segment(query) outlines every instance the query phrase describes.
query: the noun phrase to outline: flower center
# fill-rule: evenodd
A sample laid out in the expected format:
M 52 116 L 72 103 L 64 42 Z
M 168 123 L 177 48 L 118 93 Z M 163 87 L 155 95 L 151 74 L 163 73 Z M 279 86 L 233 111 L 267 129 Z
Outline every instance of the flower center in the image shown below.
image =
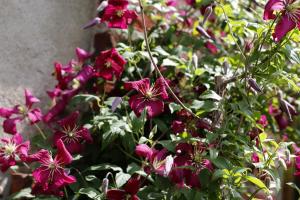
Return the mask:
M 57 168 L 57 165 L 54 161 L 49 164 L 49 169 L 53 170 Z
M 286 11 L 286 15 L 288 16 L 289 20 L 291 20 L 295 22 L 296 23 L 298 23 L 300 20 L 300 4 L 299 2 L 297 3 L 291 3 L 287 4 L 285 9 Z
M 124 11 L 122 10 L 118 10 L 117 12 L 116 10 L 116 14 L 118 17 L 122 17 L 124 13 Z
M 150 90 L 145 93 L 145 96 L 147 99 L 151 99 L 153 95 L 153 94 Z
M 12 156 L 14 153 L 16 149 L 16 145 L 12 143 L 10 143 L 3 148 L 5 148 L 4 151 L 7 156 Z
M 112 67 L 112 63 L 110 61 L 106 61 L 108 62 L 105 62 L 105 67 L 107 68 L 111 68 Z

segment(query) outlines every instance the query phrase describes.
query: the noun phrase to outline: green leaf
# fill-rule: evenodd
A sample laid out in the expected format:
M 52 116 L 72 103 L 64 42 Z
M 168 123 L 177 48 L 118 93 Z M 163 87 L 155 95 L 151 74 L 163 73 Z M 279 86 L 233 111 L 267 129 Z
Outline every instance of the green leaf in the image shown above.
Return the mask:
M 12 195 L 9 199 L 15 200 L 16 199 L 32 198 L 36 197 L 35 196 L 31 194 L 31 188 L 25 188 L 16 193 Z
M 85 170 L 86 171 L 100 171 L 111 170 L 120 172 L 123 171 L 122 168 L 119 167 L 115 165 L 107 164 L 98 164 L 100 165 L 95 165 L 90 167 Z
M 203 99 L 212 99 L 218 101 L 219 101 L 223 98 L 220 96 L 215 92 L 211 90 L 204 92 L 200 97 Z
M 102 196 L 100 192 L 94 188 L 90 187 L 88 188 L 81 188 L 78 192 L 78 193 L 83 194 L 87 196 L 92 199 L 97 200 L 101 200 L 101 196 Z
M 180 110 L 181 108 L 181 106 L 175 103 L 171 102 L 169 105 L 170 112 L 173 114 L 175 112 Z
M 216 166 L 221 169 L 230 169 L 231 167 L 231 163 L 230 165 L 229 161 L 224 158 L 219 156 L 220 157 L 218 157 L 215 159 L 211 159 L 211 160 L 215 166 Z
M 296 190 L 297 190 L 297 191 L 300 196 L 300 190 L 298 186 L 294 183 L 292 182 L 287 182 L 289 183 L 285 183 L 288 185 Z
M 120 172 L 116 174 L 116 184 L 119 189 L 121 187 L 130 179 L 131 175 L 126 173 Z
M 259 179 L 253 176 L 246 176 L 245 179 L 246 179 L 257 186 L 261 189 L 265 189 L 263 190 L 268 191 L 268 189 L 263 182 Z

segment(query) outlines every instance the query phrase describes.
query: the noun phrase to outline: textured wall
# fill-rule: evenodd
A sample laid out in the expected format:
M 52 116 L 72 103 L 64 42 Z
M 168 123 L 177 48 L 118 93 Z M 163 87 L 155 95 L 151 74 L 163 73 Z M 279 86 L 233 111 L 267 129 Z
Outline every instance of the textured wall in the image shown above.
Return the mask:
M 81 29 L 82 25 L 87 22 L 92 18 L 95 7 L 95 0 L 0 0 L 0 96 L 0 106 L 9 106 L 14 104 L 23 102 L 23 88 L 29 88 L 39 97 L 45 96 L 45 89 L 53 88 L 53 81 L 50 75 L 53 69 L 53 62 L 57 60 L 59 61 L 66 62 L 74 56 L 74 47 L 89 48 L 91 33 Z

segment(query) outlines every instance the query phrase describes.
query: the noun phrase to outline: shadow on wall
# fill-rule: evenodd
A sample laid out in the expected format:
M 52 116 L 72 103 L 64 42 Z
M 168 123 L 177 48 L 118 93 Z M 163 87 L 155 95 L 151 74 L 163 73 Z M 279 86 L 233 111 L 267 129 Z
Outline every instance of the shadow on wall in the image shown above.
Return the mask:
M 80 0 L 32 0 L 28 1 L 12 0 L 2 0 L 0 10 L 0 72 L 0 106 L 9 106 L 23 102 L 23 92 L 24 88 L 29 88 L 37 97 L 42 97 L 46 96 L 45 89 L 51 89 L 54 85 L 51 75 L 53 68 L 53 61 L 59 61 L 65 63 L 74 57 L 76 47 L 88 49 L 90 44 L 91 32 L 82 30 L 82 25 L 89 21 L 93 15 L 95 4 L 95 0 L 88 0 L 84 1 Z

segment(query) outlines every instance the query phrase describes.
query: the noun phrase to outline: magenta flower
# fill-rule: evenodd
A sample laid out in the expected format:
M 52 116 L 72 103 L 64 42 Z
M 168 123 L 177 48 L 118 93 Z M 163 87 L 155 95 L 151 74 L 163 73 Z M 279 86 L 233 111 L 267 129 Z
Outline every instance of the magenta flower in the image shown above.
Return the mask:
M 126 82 L 123 87 L 127 90 L 135 89 L 134 90 L 138 91 L 138 94 L 131 96 L 129 100 L 129 104 L 137 116 L 141 116 L 140 115 L 145 108 L 147 111 L 148 117 L 152 118 L 160 114 L 164 111 L 164 104 L 163 100 L 164 100 L 168 99 L 168 95 L 165 86 L 164 80 L 161 78 L 157 79 L 154 85 L 155 86 L 150 86 L 150 82 L 149 78 L 145 78 L 143 79 L 138 81 Z
M 35 183 L 32 191 L 35 194 L 51 194 L 61 196 L 63 195 L 62 188 L 67 185 L 74 183 L 76 181 L 75 177 L 68 175 L 65 169 L 65 166 L 71 163 L 73 158 L 72 157 L 65 147 L 62 141 L 58 140 L 56 145 L 57 147 L 57 153 L 53 160 L 50 153 L 46 150 L 41 150 L 37 153 L 29 156 L 28 161 L 37 161 L 42 165 L 33 171 L 33 176 Z
M 83 62 L 88 59 L 93 55 L 89 53 L 83 49 L 80 48 L 76 48 L 75 51 L 79 62 Z
M 138 193 L 140 186 L 140 178 L 135 176 L 129 179 L 124 188 L 124 190 L 116 189 L 112 189 L 108 190 L 106 196 L 108 200 L 139 200 L 139 198 L 136 194 Z
M 111 3 L 106 7 L 102 16 L 102 21 L 104 22 L 108 22 L 108 26 L 111 28 L 114 28 L 127 29 L 129 23 L 130 24 L 131 24 L 133 20 L 137 18 L 137 15 L 135 11 L 129 10 L 127 8 L 127 4 L 125 2 L 127 1 L 120 1 L 118 4 L 116 0 L 112 1 L 109 1 L 114 3 Z
M 70 114 L 70 115 L 63 119 L 59 121 L 58 122 L 58 123 L 61 127 L 61 129 L 56 131 L 54 134 L 54 144 L 57 144 L 58 140 L 62 140 L 64 143 L 67 150 L 72 154 L 80 153 L 83 150 L 84 146 L 83 142 L 85 141 L 89 143 L 91 143 L 93 140 L 88 129 L 81 127 L 77 126 L 78 116 L 79 118 L 79 112 L 77 111 Z
M 1 139 L 0 156 L 1 171 L 4 172 L 10 167 L 15 165 L 17 161 L 25 161 L 28 154 L 28 151 L 30 146 L 30 142 L 28 141 L 27 141 L 23 143 L 23 139 L 21 135 L 20 134 L 16 134 L 11 138 L 5 138 Z
M 300 29 L 300 8 L 299 4 L 295 3 L 295 0 L 269 0 L 266 5 L 265 8 L 263 19 L 266 20 L 272 20 L 276 19 L 276 14 L 275 16 L 274 12 L 279 11 L 280 13 L 280 17 L 279 21 L 276 26 L 273 35 L 274 40 L 277 42 L 281 40 L 288 32 L 297 27 Z
M 102 51 L 100 54 L 96 59 L 95 63 L 96 75 L 96 76 L 101 77 L 107 80 L 112 80 L 114 75 L 117 77 L 115 78 L 120 78 L 121 75 L 124 69 L 124 64 L 125 66 L 126 62 L 123 58 L 118 52 L 115 48 L 110 49 L 112 50 Z
M 32 108 L 32 107 L 35 103 L 39 102 L 39 99 L 38 99 L 32 95 L 32 94 L 29 90 L 25 89 L 25 105 L 16 105 L 15 107 L 11 108 L 0 108 L 0 117 L 6 118 L 3 123 L 3 126 L 4 132 L 11 134 L 16 134 L 17 132 L 17 123 L 24 120 L 24 119 L 28 119 L 31 125 L 36 123 L 40 121 L 42 117 L 41 109 L 37 108 Z
M 253 153 L 251 157 L 251 161 L 254 163 L 258 163 L 259 161 L 259 157 L 257 153 Z
M 162 176 L 165 176 L 166 168 L 166 162 L 167 150 L 165 149 L 163 149 L 159 151 L 151 148 L 145 144 L 138 144 L 140 145 L 136 146 L 135 152 L 137 155 L 142 157 L 149 161 L 150 165 L 145 168 L 145 171 L 148 173 L 154 172 Z

